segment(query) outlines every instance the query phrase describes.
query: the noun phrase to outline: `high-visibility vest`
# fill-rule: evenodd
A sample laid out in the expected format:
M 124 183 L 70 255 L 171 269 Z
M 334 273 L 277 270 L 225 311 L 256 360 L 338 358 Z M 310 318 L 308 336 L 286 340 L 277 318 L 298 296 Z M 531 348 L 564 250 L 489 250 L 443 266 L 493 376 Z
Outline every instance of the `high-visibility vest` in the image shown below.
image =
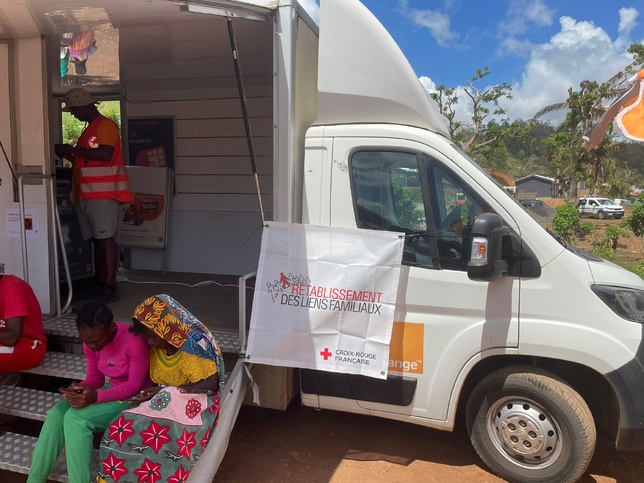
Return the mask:
M 114 152 L 109 162 L 89 160 L 76 155 L 74 162 L 74 179 L 76 198 L 83 200 L 114 199 L 122 203 L 131 203 L 132 197 L 129 182 L 123 159 L 120 136 L 116 136 L 115 140 L 110 140 L 110 145 L 114 142 Z M 101 115 L 90 123 L 80 136 L 76 146 L 80 148 L 88 149 L 97 148 L 102 142 L 97 136 L 98 131 L 103 123 L 115 123 L 107 117 Z

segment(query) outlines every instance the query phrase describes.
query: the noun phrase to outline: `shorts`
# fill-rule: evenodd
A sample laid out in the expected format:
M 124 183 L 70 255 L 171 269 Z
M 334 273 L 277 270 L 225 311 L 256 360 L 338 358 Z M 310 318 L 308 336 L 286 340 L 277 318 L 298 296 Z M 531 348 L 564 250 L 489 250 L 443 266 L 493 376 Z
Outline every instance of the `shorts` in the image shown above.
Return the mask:
M 24 338 L 21 338 L 15 346 L 11 347 L 0 345 L 0 374 L 3 372 L 20 372 L 27 369 L 35 367 L 40 364 L 45 355 L 47 347 L 46 341 L 42 341 Z
M 119 203 L 116 199 L 101 199 L 97 200 L 79 200 L 76 206 L 79 224 L 85 240 L 93 238 L 98 239 L 106 239 L 115 237 L 118 223 Z

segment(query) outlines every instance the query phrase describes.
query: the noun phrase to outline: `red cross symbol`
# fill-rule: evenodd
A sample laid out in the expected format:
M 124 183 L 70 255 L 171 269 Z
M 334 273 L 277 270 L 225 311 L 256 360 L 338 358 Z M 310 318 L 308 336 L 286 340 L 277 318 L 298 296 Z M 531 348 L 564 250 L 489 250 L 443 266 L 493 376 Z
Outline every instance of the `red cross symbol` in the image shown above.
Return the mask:
M 328 358 L 332 356 L 332 352 L 329 352 L 329 349 L 325 347 L 324 351 L 320 352 L 320 355 L 325 358 L 324 359 L 325 361 L 329 359 Z

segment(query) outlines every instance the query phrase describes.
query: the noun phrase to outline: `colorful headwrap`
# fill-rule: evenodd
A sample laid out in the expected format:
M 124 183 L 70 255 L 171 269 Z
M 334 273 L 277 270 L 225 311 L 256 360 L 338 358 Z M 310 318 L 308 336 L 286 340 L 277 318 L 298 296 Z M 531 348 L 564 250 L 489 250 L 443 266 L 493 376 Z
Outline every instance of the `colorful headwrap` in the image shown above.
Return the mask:
M 203 358 L 216 361 L 220 382 L 220 393 L 224 387 L 224 363 L 221 351 L 217 343 L 208 328 L 200 322 L 197 318 L 171 297 L 165 294 L 157 294 L 146 299 L 135 308 L 133 318 L 173 346 L 188 353 Z

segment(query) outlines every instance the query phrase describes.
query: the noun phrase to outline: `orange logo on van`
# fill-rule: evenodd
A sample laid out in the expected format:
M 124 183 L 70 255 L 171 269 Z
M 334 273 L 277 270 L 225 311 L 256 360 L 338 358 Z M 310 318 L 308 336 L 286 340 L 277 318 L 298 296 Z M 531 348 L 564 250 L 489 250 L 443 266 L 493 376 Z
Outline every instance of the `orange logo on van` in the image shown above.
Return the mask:
M 390 371 L 403 372 L 417 374 L 423 374 L 424 350 L 424 324 L 420 323 L 400 322 L 394 321 L 393 326 L 389 357 L 390 358 L 388 367 Z

